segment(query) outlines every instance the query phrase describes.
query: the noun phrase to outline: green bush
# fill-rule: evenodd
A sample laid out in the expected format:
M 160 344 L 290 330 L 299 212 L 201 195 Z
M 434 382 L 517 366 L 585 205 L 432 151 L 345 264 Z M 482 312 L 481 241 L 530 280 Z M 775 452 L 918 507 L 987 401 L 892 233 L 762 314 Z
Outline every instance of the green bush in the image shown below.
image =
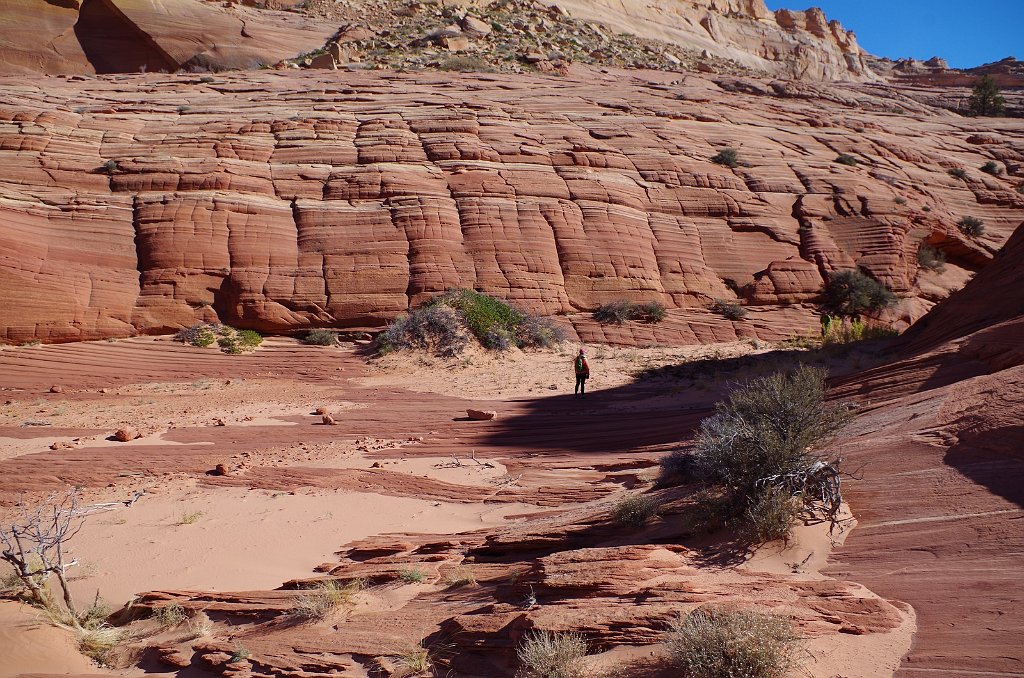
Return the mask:
M 637 304 L 626 300 L 618 300 L 601 305 L 593 314 L 594 319 L 603 324 L 622 324 L 627 321 L 634 321 L 648 323 L 656 323 L 661 321 L 666 317 L 667 313 L 664 305 L 656 301 Z
M 964 180 L 968 179 L 968 174 L 966 170 L 958 167 L 949 170 L 948 172 L 952 177 Z
M 942 273 L 945 269 L 946 256 L 942 251 L 924 242 L 918 250 L 917 260 L 920 267 Z
M 744 538 L 749 542 L 760 544 L 782 539 L 788 539 L 800 513 L 800 506 L 789 491 L 779 487 L 767 486 L 750 499 L 744 512 L 742 526 Z
M 399 571 L 398 574 L 400 580 L 407 583 L 421 583 L 427 580 L 427 574 L 421 570 L 414 568 L 408 568 Z
M 665 638 L 665 644 L 674 666 L 681 671 L 680 678 L 781 678 L 796 667 L 795 637 L 789 621 L 779 616 L 747 610 L 729 610 L 704 607 L 694 611 L 673 623 Z
M 612 515 L 615 522 L 627 527 L 636 528 L 643 527 L 657 512 L 657 504 L 654 499 L 647 495 L 639 494 L 633 494 L 619 500 L 615 507 Z
M 109 174 L 114 174 L 119 168 L 119 163 L 115 160 L 109 159 L 104 162 L 103 167 L 104 171 Z
M 759 495 L 759 481 L 767 477 L 787 474 L 804 468 L 817 459 L 814 450 L 834 436 L 850 419 L 845 408 L 826 405 L 824 401 L 826 371 L 801 365 L 791 373 L 781 372 L 755 380 L 732 391 L 726 400 L 718 405 L 717 414 L 701 422 L 694 453 L 697 476 L 709 483 L 722 486 L 746 500 Z
M 974 116 L 999 116 L 1005 113 L 1005 99 L 1001 94 L 998 86 L 992 76 L 986 74 L 976 83 L 968 102 L 968 114 Z
M 472 334 L 482 341 L 492 329 L 499 328 L 513 333 L 523 318 L 522 314 L 505 302 L 489 295 L 465 288 L 450 290 L 428 302 L 427 306 L 445 305 L 457 310 Z
M 984 223 L 981 219 L 971 216 L 965 216 L 958 221 L 957 226 L 965 235 L 972 237 L 979 237 L 983 235 L 985 231 Z
M 517 649 L 517 654 L 521 667 L 516 678 L 584 678 L 589 674 L 584 661 L 587 651 L 586 639 L 582 634 L 573 632 L 559 633 L 544 631 L 533 631 L 527 635 Z
M 378 336 L 376 343 L 378 350 L 385 353 L 397 350 L 412 349 L 423 349 L 443 357 L 452 357 L 461 353 L 468 344 L 469 338 L 456 311 L 451 307 L 444 305 L 425 306 L 399 317 L 389 325 L 387 329 Z
M 835 162 L 841 164 L 849 166 L 857 166 L 859 161 L 855 156 L 848 154 L 840 154 L 835 160 Z
M 732 168 L 738 167 L 740 161 L 738 151 L 733 148 L 724 148 L 710 160 L 715 163 Z
M 880 311 L 896 303 L 897 298 L 887 286 L 857 270 L 844 270 L 832 273 L 826 285 L 824 295 L 826 307 L 833 312 L 845 316 L 854 316 L 864 313 Z
M 997 163 L 993 161 L 988 161 L 979 168 L 982 172 L 989 174 L 993 176 L 998 176 L 1003 172 Z
M 713 312 L 718 313 L 730 320 L 736 321 L 741 319 L 747 315 L 746 309 L 739 304 L 716 299 L 711 308 Z
M 246 329 L 238 331 L 238 341 L 243 347 L 254 348 L 260 345 L 263 340 L 263 336 L 259 333 L 253 330 Z
M 308 331 L 301 340 L 304 344 L 323 346 L 334 346 L 337 342 L 337 337 L 336 333 L 330 330 L 321 328 L 317 328 Z

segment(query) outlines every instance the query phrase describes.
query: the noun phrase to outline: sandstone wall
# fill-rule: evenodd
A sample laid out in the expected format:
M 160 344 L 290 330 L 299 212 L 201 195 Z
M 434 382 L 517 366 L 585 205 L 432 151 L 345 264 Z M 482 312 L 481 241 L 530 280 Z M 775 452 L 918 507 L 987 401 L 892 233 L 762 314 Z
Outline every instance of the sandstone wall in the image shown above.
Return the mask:
M 773 86 L 764 81 L 589 73 L 563 77 L 262 73 L 218 75 L 213 83 L 194 76 L 151 75 L 46 80 L 45 86 L 15 79 L 0 80 L 0 339 L 62 341 L 159 332 L 217 317 L 230 324 L 281 332 L 319 325 L 375 326 L 450 285 L 476 287 L 545 314 L 576 314 L 615 299 L 659 300 L 682 313 L 741 295 L 757 309 L 756 324 L 778 335 L 798 325 L 792 311 L 815 301 L 824 278 L 835 268 L 862 267 L 906 298 L 890 319 L 907 324 L 981 268 L 1024 217 L 1024 200 L 1013 176 L 991 177 L 973 169 L 992 157 L 1009 166 L 1024 159 L 1021 130 L 997 121 L 966 120 L 899 100 L 908 112 L 891 114 L 895 94 L 872 87 Z M 943 274 L 920 270 L 916 250 L 927 240 L 950 259 Z M 969 240 L 954 225 L 963 214 L 985 219 L 985 237 Z M 708 160 L 726 145 L 739 149 L 742 164 L 731 170 Z M 840 152 L 862 159 L 855 168 L 833 162 Z M 952 166 L 969 168 L 967 181 L 949 176 Z

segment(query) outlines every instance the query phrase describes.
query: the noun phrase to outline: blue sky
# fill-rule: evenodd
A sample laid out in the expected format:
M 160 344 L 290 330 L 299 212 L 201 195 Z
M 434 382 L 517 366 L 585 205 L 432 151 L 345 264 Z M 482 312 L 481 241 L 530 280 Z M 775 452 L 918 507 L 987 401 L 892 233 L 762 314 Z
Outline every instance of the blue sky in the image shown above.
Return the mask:
M 1024 60 L 1024 0 L 766 0 L 771 10 L 783 8 L 801 10 L 811 6 L 821 6 L 829 20 L 838 19 L 845 28 L 854 30 L 861 47 L 876 55 L 893 58 L 910 57 L 925 59 L 935 56 L 946 58 L 953 67 L 972 67 L 1011 56 Z

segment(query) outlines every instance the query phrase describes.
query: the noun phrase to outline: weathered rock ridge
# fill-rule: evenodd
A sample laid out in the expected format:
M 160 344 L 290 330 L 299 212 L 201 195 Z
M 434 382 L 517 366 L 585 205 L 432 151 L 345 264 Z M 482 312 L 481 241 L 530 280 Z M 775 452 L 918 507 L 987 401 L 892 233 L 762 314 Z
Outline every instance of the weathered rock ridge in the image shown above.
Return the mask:
M 445 5 L 473 11 L 492 3 L 452 0 L 430 3 L 356 1 L 337 6 L 332 3 L 214 3 L 189 0 L 10 0 L 5 3 L 5 23 L 0 28 L 0 73 L 40 73 L 59 74 L 254 68 L 255 64 L 275 62 L 319 48 L 349 19 L 366 23 L 369 35 L 382 31 L 398 14 Z M 670 0 L 560 0 L 536 5 L 545 11 L 550 5 L 584 20 L 598 22 L 613 30 L 662 41 L 684 49 L 734 61 L 756 72 L 791 78 L 868 81 L 879 79 L 868 67 L 855 38 L 836 21 L 827 21 L 821 10 L 770 12 L 762 0 L 701 0 L 695 3 Z M 543 42 L 544 26 L 536 26 L 538 46 Z M 469 43 L 452 47 L 473 52 Z M 268 10 L 267 5 L 290 11 Z M 596 42 L 587 49 L 601 49 Z
M 909 324 L 985 264 L 1024 216 L 1019 174 L 1024 156 L 1024 132 L 1010 121 L 966 119 L 922 105 L 890 89 L 868 85 L 818 86 L 746 79 L 615 72 L 581 72 L 562 78 L 492 75 L 288 73 L 261 72 L 211 77 L 159 75 L 0 81 L 0 334 L 8 342 L 61 341 L 162 332 L 214 317 L 241 326 L 280 333 L 318 325 L 375 326 L 448 286 L 476 287 L 545 314 L 575 314 L 615 299 L 661 300 L 677 314 L 704 313 L 664 341 L 732 339 L 748 328 L 815 326 L 811 306 L 831 270 L 860 267 L 906 298 L 889 319 Z M 736 299 L 738 293 L 764 322 L 707 323 L 713 299 Z M 916 253 L 925 242 L 944 252 L 948 261 L 942 274 L 920 268 Z M 968 214 L 986 221 L 982 238 L 967 238 L 954 224 Z M 722 147 L 738 148 L 742 163 L 733 169 L 709 161 Z M 1007 170 L 996 178 L 975 169 L 989 159 Z M 853 167 L 834 162 L 840 153 L 859 158 Z M 965 167 L 962 180 L 947 171 Z

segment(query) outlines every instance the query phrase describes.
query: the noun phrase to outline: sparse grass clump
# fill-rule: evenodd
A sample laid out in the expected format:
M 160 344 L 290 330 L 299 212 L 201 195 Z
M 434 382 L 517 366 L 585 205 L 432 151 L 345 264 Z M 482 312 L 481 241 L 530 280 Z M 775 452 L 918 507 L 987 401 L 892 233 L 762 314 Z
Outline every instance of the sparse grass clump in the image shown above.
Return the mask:
M 983 172 L 989 174 L 993 176 L 998 176 L 1003 172 L 997 163 L 993 161 L 988 161 L 979 168 Z
M 940 273 L 945 270 L 946 256 L 942 251 L 924 242 L 919 249 L 917 255 L 918 264 L 923 268 Z
M 400 580 L 406 583 L 421 583 L 427 580 L 427 574 L 418 568 L 406 568 L 398 571 L 398 576 Z
M 845 345 L 857 342 L 898 337 L 900 332 L 891 328 L 869 325 L 858 318 L 847 319 L 825 315 L 822 320 L 822 345 Z
M 950 176 L 963 180 L 966 180 L 968 177 L 967 171 L 963 168 L 958 168 L 949 169 Z
M 183 512 L 179 518 L 177 525 L 188 525 L 195 524 L 203 515 L 203 511 L 196 511 L 192 512 Z
M 665 643 L 673 663 L 680 671 L 683 678 L 780 678 L 796 667 L 795 636 L 787 619 L 774 615 L 744 610 L 720 610 L 701 608 L 677 620 L 666 635 Z
M 961 232 L 970 237 L 979 237 L 984 234 L 985 228 L 983 220 L 972 216 L 965 216 L 958 221 L 957 226 Z
M 747 315 L 746 309 L 739 304 L 716 299 L 711 308 L 712 311 L 734 321 L 740 320 Z
M 303 344 L 322 346 L 334 346 L 337 342 L 337 337 L 336 333 L 330 330 L 322 328 L 317 328 L 308 331 L 301 340 Z
M 434 670 L 434 662 L 429 649 L 421 642 L 410 646 L 397 655 L 391 658 L 395 666 L 394 678 L 409 678 L 426 674 Z
M 848 166 L 857 166 L 859 162 L 857 158 L 853 155 L 844 153 L 839 155 L 835 160 L 836 163 L 841 164 Z
M 835 313 L 845 316 L 856 316 L 861 314 L 878 312 L 896 303 L 897 298 L 890 289 L 880 282 L 857 270 L 844 270 L 833 273 L 826 284 L 825 293 L 825 307 Z
M 184 622 L 188 617 L 184 608 L 176 601 L 171 603 L 154 609 L 152 613 L 152 618 L 159 624 L 161 628 L 172 628 L 177 626 Z
M 733 148 L 724 148 L 711 158 L 711 162 L 732 168 L 739 166 L 740 162 L 739 154 L 737 150 Z
M 334 580 L 318 582 L 313 588 L 309 589 L 296 597 L 291 612 L 293 616 L 303 620 L 321 621 L 327 618 L 336 610 L 351 603 L 354 595 L 365 587 L 365 580 L 356 580 L 343 584 Z
M 84 625 L 76 631 L 79 643 L 79 651 L 101 664 L 107 664 L 113 653 L 121 644 L 125 638 L 125 634 L 122 629 L 103 623 L 95 625 Z
M 654 499 L 649 496 L 641 494 L 634 494 L 623 498 L 618 501 L 612 514 L 613 519 L 621 525 L 632 528 L 640 528 L 647 524 L 649 520 L 657 514 L 657 504 Z
M 478 583 L 475 574 L 468 568 L 464 566 L 458 566 L 445 573 L 445 582 L 449 588 L 459 588 L 465 586 L 474 586 Z
M 517 649 L 517 655 L 521 666 L 516 678 L 584 678 L 588 673 L 583 659 L 587 653 L 587 642 L 582 634 L 574 632 L 557 633 L 546 631 L 534 631 L 527 635 Z
M 594 319 L 603 324 L 622 324 L 628 321 L 633 321 L 649 323 L 656 323 L 662 321 L 666 316 L 667 312 L 663 304 L 657 301 L 647 302 L 637 304 L 626 300 L 618 300 L 601 305 L 593 314 Z

